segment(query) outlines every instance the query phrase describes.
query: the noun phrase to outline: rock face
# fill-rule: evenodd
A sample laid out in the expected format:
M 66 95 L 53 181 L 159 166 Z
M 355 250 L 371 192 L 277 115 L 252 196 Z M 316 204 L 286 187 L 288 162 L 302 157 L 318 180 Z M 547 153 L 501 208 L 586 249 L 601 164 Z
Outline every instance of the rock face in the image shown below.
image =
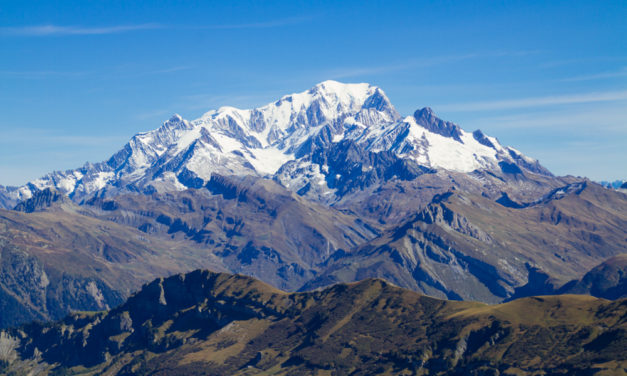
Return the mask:
M 0 208 L 9 208 L 14 206 L 18 199 L 18 195 L 13 192 L 17 189 L 15 188 L 9 187 L 5 187 L 0 185 Z
M 35 192 L 32 197 L 26 200 L 19 203 L 15 206 L 14 210 L 23 212 L 30 213 L 43 210 L 51 207 L 55 203 L 66 202 L 70 200 L 64 195 L 51 188 L 47 188 L 43 190 Z
M 627 297 L 627 254 L 623 254 L 608 259 L 584 275 L 581 279 L 570 282 L 555 292 L 562 294 L 588 294 L 596 297 L 608 299 L 619 299 Z
M 417 124 L 434 133 L 439 134 L 445 137 L 452 138 L 459 142 L 463 142 L 461 138 L 463 132 L 459 126 L 453 123 L 444 121 L 436 117 L 432 109 L 428 107 L 416 111 L 413 116 Z M 479 142 L 488 147 L 494 147 L 491 141 L 484 135 Z M 474 132 L 472 136 L 476 138 Z
M 104 310 L 115 306 L 123 302 L 123 295 L 98 279 L 66 274 L 59 277 L 47 274 L 41 261 L 25 252 L 1 243 L 0 252 L 0 309 L 2 313 L 0 317 L 0 328 L 14 326 L 27 321 L 38 320 L 42 321 L 62 317 L 72 310 L 79 307 L 86 310 Z
M 342 198 L 351 193 L 363 190 L 368 187 L 375 186 L 394 178 L 404 181 L 413 180 L 423 174 L 436 171 L 420 165 L 412 159 L 404 159 L 389 151 L 381 151 L 377 152 L 369 151 L 363 146 L 351 140 L 343 140 L 327 147 L 318 147 L 311 151 L 309 155 L 298 160 L 291 161 L 282 166 L 275 175 L 274 179 L 300 195 L 321 202 Z
M 303 375 L 332 370 L 339 373 L 362 375 L 377 374 L 510 374 L 513 368 L 517 373 L 586 374 L 593 369 L 606 372 L 618 372 L 627 365 L 624 350 L 627 331 L 623 318 L 627 311 L 627 301 L 610 302 L 590 297 L 574 296 L 527 298 L 495 306 L 476 303 L 443 301 L 398 288 L 382 280 L 370 280 L 348 285 L 341 284 L 315 292 L 287 294 L 248 277 L 197 271 L 187 274 L 158 279 L 145 286 L 125 303 L 108 312 L 74 314 L 57 323 L 47 325 L 33 324 L 3 334 L 3 338 L 13 341 L 14 357 L 11 362 L 3 362 L 4 372 L 40 370 L 56 374 L 63 372 L 77 374 L 86 371 L 112 375 L 269 374 Z

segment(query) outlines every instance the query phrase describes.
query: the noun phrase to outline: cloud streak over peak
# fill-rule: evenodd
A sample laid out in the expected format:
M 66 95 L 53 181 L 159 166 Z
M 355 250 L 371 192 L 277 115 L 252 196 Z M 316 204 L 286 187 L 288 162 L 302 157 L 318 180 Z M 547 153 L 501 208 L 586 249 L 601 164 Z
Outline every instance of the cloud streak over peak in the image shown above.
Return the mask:
M 498 110 L 536 107 L 560 105 L 601 102 L 610 102 L 614 101 L 627 100 L 627 91 L 616 91 L 598 92 L 566 95 L 548 96 L 512 99 L 506 100 L 484 101 L 449 104 L 438 105 L 433 107 L 441 111 L 464 112 Z

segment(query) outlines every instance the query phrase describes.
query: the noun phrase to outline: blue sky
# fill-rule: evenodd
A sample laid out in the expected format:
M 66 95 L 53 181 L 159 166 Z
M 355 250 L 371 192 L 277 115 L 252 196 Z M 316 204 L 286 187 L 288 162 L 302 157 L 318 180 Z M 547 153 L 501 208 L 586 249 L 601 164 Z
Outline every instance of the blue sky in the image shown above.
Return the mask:
M 288 93 L 303 91 L 323 80 L 333 79 L 345 82 L 368 82 L 381 87 L 404 116 L 424 106 L 431 106 L 440 117 L 457 123 L 467 130 L 479 129 L 537 159 L 556 174 L 586 176 L 596 180 L 627 179 L 627 1 L 414 1 L 410 2 L 370 1 L 262 1 L 151 1 L 0 1 L 0 185 L 19 185 L 51 171 L 78 167 L 87 161 L 96 162 L 108 158 L 136 133 L 156 128 L 174 112 L 190 119 L 226 104 L 247 109 L 269 103 Z

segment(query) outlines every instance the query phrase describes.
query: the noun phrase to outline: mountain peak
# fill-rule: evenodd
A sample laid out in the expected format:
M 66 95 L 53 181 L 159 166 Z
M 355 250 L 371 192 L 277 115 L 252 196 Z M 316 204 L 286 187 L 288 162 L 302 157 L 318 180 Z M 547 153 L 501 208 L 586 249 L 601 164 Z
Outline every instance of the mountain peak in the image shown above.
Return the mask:
M 306 94 L 325 98 L 329 103 L 337 102 L 338 105 L 348 108 L 352 108 L 356 110 L 363 108 L 375 108 L 379 110 L 390 110 L 395 113 L 396 111 L 383 91 L 379 87 L 365 83 L 343 83 L 332 80 L 328 80 L 320 83 L 311 88 Z M 373 106 L 372 104 L 382 103 L 383 101 L 385 106 Z
M 168 121 L 169 122 L 178 122 L 183 121 L 183 118 L 177 113 L 176 113 L 172 115 Z
M 428 107 L 423 107 L 422 109 L 415 111 L 425 117 L 436 117 L 436 116 L 432 108 Z
M 414 117 L 417 123 L 432 132 L 447 137 L 449 137 L 461 142 L 462 130 L 458 125 L 452 122 L 445 121 L 437 117 L 430 107 L 425 107 L 414 112 Z
M 325 80 L 315 85 L 310 91 L 314 92 L 318 91 L 333 92 L 343 92 L 351 90 L 366 90 L 374 87 L 367 83 L 343 83 L 338 81 L 332 80 Z

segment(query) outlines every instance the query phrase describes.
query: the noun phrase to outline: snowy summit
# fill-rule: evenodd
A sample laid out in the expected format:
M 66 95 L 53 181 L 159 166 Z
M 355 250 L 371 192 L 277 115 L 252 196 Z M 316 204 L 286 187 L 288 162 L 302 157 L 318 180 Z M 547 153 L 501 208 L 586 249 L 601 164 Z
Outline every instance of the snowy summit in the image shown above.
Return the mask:
M 312 182 L 325 186 L 329 167 L 314 161 L 311 156 L 315 151 L 337 145 L 355 145 L 370 153 L 390 152 L 399 158 L 409 160 L 427 168 L 466 172 L 478 169 L 498 169 L 507 166 L 516 166 L 537 173 L 549 173 L 534 160 L 509 147 L 501 146 L 495 138 L 484 135 L 481 131 L 467 132 L 454 123 L 441 120 L 428 108 L 419 109 L 411 116 L 403 117 L 399 114 L 381 89 L 366 83 L 346 84 L 334 81 L 325 81 L 304 92 L 285 96 L 273 103 L 254 109 L 241 109 L 225 107 L 207 112 L 198 119 L 189 122 L 178 115 L 173 116 L 156 130 L 135 135 L 124 147 L 105 162 L 86 165 L 79 169 L 49 174 L 10 193 L 15 201 L 29 198 L 35 191 L 52 187 L 77 200 L 96 195 L 106 195 L 124 190 L 149 193 L 201 187 L 214 173 L 236 175 L 255 175 L 273 177 L 290 189 L 297 190 Z

